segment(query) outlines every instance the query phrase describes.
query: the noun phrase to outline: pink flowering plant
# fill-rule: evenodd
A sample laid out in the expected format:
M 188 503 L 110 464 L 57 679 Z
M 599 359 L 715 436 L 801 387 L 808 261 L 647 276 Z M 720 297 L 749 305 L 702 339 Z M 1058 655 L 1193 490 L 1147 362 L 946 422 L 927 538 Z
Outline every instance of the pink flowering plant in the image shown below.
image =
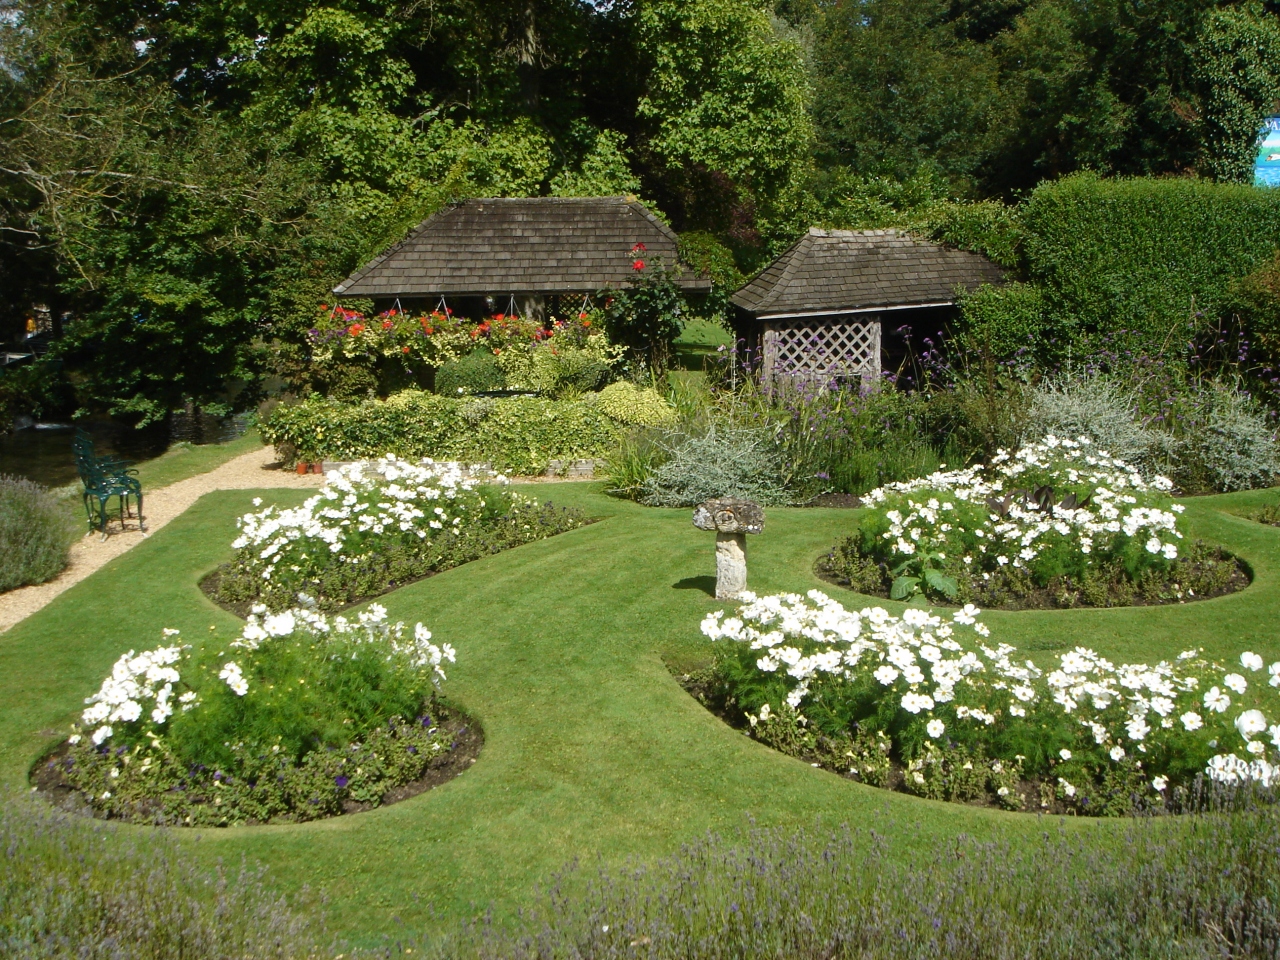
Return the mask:
M 347 802 L 376 804 L 389 789 L 417 778 L 433 759 L 449 751 L 450 736 L 439 721 L 443 715 L 436 698 L 455 650 L 448 644 L 436 644 L 422 623 L 408 633 L 403 623 L 389 623 L 385 610 L 376 604 L 353 619 L 325 617 L 308 602 L 278 614 L 256 607 L 239 636 L 227 642 L 211 637 L 198 647 L 182 643 L 178 630 L 165 630 L 165 644 L 152 650 L 122 655 L 86 706 L 60 763 L 63 779 L 103 815 L 175 823 L 222 823 L 282 819 L 303 820 L 339 812 Z
M 701 631 L 717 644 L 714 675 L 722 696 L 757 738 L 845 775 L 935 798 L 994 801 L 1012 810 L 1049 807 L 1093 814 L 1129 812 L 1138 802 L 1158 802 L 1202 776 L 1224 783 L 1274 785 L 1280 777 L 1280 665 L 1248 651 L 1226 666 L 1192 649 L 1157 664 L 1116 664 L 1081 646 L 1042 666 L 992 637 L 973 605 L 943 615 L 910 606 L 898 617 L 877 606 L 852 611 L 816 589 L 807 595 L 745 596 L 738 611 L 709 614 Z

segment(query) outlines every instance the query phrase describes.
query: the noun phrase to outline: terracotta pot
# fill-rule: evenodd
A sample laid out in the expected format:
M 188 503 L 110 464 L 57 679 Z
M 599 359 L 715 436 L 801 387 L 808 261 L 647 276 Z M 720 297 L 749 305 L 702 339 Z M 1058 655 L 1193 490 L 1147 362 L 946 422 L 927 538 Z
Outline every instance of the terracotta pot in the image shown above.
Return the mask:
M 301 461 L 297 463 L 296 470 L 298 475 L 302 475 L 307 474 L 309 465 L 306 463 Z

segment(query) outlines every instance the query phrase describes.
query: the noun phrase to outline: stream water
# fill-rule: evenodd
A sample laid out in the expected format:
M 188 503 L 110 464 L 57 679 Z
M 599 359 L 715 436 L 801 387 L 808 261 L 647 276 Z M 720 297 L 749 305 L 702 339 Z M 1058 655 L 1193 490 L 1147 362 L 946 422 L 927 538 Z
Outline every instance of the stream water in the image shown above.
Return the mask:
M 224 442 L 243 434 L 247 424 L 247 414 L 224 419 L 202 414 L 190 417 L 183 413 L 174 413 L 168 420 L 140 430 L 108 419 L 82 421 L 78 423 L 40 424 L 0 435 L 0 474 L 18 475 L 49 486 L 60 486 L 75 482 L 77 475 L 71 444 L 75 426 L 83 426 L 94 439 L 95 450 L 99 455 L 113 454 L 135 462 L 151 459 L 165 452 L 171 444 L 181 442 L 200 444 Z

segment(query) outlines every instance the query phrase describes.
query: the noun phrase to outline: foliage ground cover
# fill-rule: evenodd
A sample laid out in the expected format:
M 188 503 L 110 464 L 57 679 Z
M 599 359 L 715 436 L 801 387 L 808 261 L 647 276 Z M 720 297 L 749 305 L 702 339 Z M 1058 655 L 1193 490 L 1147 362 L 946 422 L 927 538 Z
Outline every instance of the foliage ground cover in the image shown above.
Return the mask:
M 980 841 L 999 840 L 1016 852 L 1042 831 L 1037 819 L 869 789 L 768 749 L 724 725 L 678 687 L 670 674 L 705 667 L 715 648 L 695 626 L 708 613 L 724 607 L 706 593 L 714 564 L 710 538 L 690 526 L 688 511 L 646 508 L 602 495 L 597 485 L 566 484 L 538 487 L 539 495 L 607 519 L 600 523 L 459 567 L 390 594 L 384 600 L 392 619 L 423 620 L 466 654 L 449 671 L 449 696 L 485 727 L 486 750 L 468 774 L 414 799 L 326 823 L 183 832 L 178 842 L 204 863 L 246 854 L 269 864 L 273 878 L 288 892 L 310 884 L 327 895 L 335 929 L 371 945 L 399 919 L 405 931 L 436 930 L 493 902 L 498 918 L 514 913 L 535 883 L 574 858 L 612 862 L 667 853 L 709 829 L 733 831 L 750 815 L 761 826 L 801 827 L 874 818 L 904 868 L 931 859 L 939 845 L 964 833 Z M 241 627 L 196 588 L 204 573 L 230 558 L 226 535 L 254 493 L 233 491 L 203 497 L 189 512 L 0 638 L 0 779 L 26 790 L 28 771 L 74 721 L 121 652 L 172 626 L 195 643 L 214 625 L 225 634 Z M 1277 499 L 1273 490 L 1187 500 L 1186 537 L 1228 544 L 1255 572 L 1250 590 L 1202 603 L 1133 609 L 988 612 L 983 620 L 997 636 L 1036 659 L 1083 644 L 1116 662 L 1158 662 L 1193 646 L 1222 663 L 1248 649 L 1270 662 L 1280 656 L 1273 625 L 1280 612 L 1280 532 L 1245 518 Z M 823 588 L 811 565 L 849 511 L 771 509 L 766 533 L 750 543 L 751 587 L 762 595 Z M 1087 832 L 1065 819 L 1068 835 L 1120 850 L 1117 821 L 1093 821 Z M 302 502 L 302 493 L 267 493 L 283 506 Z
M 125 832 L 101 822 L 90 824 L 32 797 L 6 796 L 0 812 L 0 953 L 21 960 L 44 960 L 72 956 L 95 960 L 110 960 L 125 956 L 139 960 L 169 960 L 180 956 L 196 960 L 235 960 L 242 957 L 285 958 L 311 956 L 324 939 L 322 927 L 271 889 L 265 868 L 207 869 L 178 844 L 162 836 Z
M 303 593 L 324 610 L 332 610 L 483 556 L 572 529 L 586 522 L 580 513 L 541 503 L 511 491 L 504 476 L 483 483 L 453 465 L 405 462 L 389 456 L 368 464 L 354 463 L 331 473 L 324 487 L 297 509 L 278 511 L 274 504 L 240 518 L 234 559 L 219 570 L 212 593 L 219 601 L 234 607 L 261 602 L 275 612 L 292 607 Z
M 1088 438 L 1060 440 L 1051 436 L 1013 452 L 1001 451 L 988 464 L 892 484 L 866 494 L 870 509 L 860 518 L 856 535 L 839 543 L 821 563 L 823 571 L 859 590 L 905 600 L 919 593 L 935 601 L 975 602 L 988 606 L 1109 606 L 1134 602 L 1182 601 L 1219 595 L 1244 586 L 1248 579 L 1218 547 L 1186 542 L 1178 520 L 1185 506 L 1170 499 L 1171 482 L 1162 476 L 1144 477 L 1139 470 L 1095 447 Z
M 511 927 L 478 921 L 449 939 L 398 942 L 397 948 L 422 950 L 429 956 L 535 958 L 565 956 L 670 958 L 817 957 L 865 960 L 1003 960 L 1010 957 L 1071 958 L 1206 958 L 1227 950 L 1235 957 L 1271 956 L 1280 920 L 1270 893 L 1278 877 L 1269 851 L 1280 839 L 1277 808 L 1238 798 L 1242 810 L 1224 818 L 1208 805 L 1171 829 L 1147 819 L 1132 821 L 1119 831 L 1114 849 L 1105 852 L 1066 831 L 1048 829 L 1037 839 L 1020 846 L 956 838 L 922 862 L 904 862 L 876 826 L 811 831 L 755 830 L 734 837 L 705 836 L 658 862 L 597 869 L 581 895 L 564 895 L 575 872 L 567 869 Z

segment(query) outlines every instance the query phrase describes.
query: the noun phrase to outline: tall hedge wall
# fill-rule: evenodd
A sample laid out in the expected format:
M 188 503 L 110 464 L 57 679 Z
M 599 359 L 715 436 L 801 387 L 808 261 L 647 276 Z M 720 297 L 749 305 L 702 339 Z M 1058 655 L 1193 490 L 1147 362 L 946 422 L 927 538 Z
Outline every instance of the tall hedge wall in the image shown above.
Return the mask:
M 550 460 L 574 460 L 605 456 L 616 442 L 618 428 L 591 398 L 578 401 L 556 401 L 534 397 L 492 398 L 451 398 L 409 389 L 386 399 L 352 403 L 316 398 L 276 409 L 262 426 L 263 440 L 276 446 L 286 460 L 348 460 L 372 458 L 391 453 L 406 458 L 490 462 L 497 471 L 527 475 L 544 473 Z
M 1051 307 L 1085 329 L 1109 334 L 1128 329 L 1153 353 L 1168 342 L 1183 337 L 1194 312 L 1215 321 L 1226 301 L 1232 281 L 1245 276 L 1273 257 L 1280 242 L 1280 190 L 1185 179 L 1102 179 L 1092 175 L 1075 175 L 1037 187 L 1021 210 L 1023 254 L 1030 278 L 1043 284 Z

